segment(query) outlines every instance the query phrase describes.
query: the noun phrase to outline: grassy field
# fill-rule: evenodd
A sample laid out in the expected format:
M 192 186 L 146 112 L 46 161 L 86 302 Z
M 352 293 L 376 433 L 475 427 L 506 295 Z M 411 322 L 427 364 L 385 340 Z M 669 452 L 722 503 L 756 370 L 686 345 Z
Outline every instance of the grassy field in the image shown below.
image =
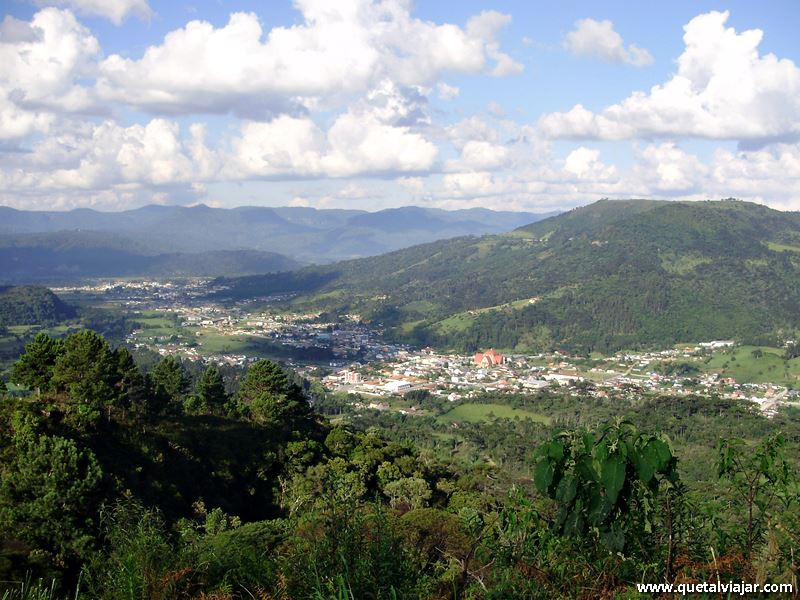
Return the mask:
M 211 330 L 200 330 L 195 338 L 200 345 L 200 351 L 204 354 L 215 354 L 224 352 L 243 353 L 251 349 L 250 343 L 245 337 L 225 335 Z
M 767 247 L 771 250 L 779 252 L 793 252 L 800 253 L 800 247 L 796 246 L 779 243 L 773 242 L 767 242 Z
M 733 377 L 738 383 L 776 383 L 797 386 L 800 382 L 800 358 L 787 361 L 783 359 L 784 349 L 765 346 L 741 346 L 733 349 L 714 353 L 710 361 L 706 363 L 697 363 L 704 372 L 716 372 L 728 377 Z M 758 358 L 752 354 L 759 349 L 763 354 Z
M 527 418 L 537 422 L 550 425 L 550 418 L 542 414 L 515 408 L 506 405 L 496 404 L 487 404 L 463 403 L 437 418 L 441 421 L 450 423 L 456 421 L 477 422 L 490 420 L 492 417 L 513 419 L 518 418 L 523 419 Z

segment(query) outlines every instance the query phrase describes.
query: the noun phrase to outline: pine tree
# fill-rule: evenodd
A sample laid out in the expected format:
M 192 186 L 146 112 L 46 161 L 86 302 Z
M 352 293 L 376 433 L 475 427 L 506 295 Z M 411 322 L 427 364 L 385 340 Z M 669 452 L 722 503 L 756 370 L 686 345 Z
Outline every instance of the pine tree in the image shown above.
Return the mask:
M 13 382 L 44 393 L 49 390 L 54 367 L 57 358 L 63 351 L 63 342 L 52 338 L 46 334 L 40 332 L 25 348 L 25 352 L 13 366 L 11 378 Z
M 224 413 L 228 398 L 222 377 L 216 367 L 210 366 L 203 374 L 197 384 L 194 395 L 189 399 L 187 399 L 186 405 L 188 412 L 209 413 L 219 415 Z

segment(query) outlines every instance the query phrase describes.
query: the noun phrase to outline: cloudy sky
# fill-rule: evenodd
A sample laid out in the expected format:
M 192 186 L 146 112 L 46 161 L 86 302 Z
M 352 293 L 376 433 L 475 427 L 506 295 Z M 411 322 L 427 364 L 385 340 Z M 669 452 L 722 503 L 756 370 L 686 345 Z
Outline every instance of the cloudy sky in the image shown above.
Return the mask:
M 764 2 L 573 2 L 507 1 L 303 0 L 287 1 L 3 0 L 0 27 L 0 204 L 29 209 L 93 208 L 119 210 L 152 203 L 380 208 L 413 204 L 449 208 L 477 207 L 539 211 L 576 206 L 605 197 L 697 199 L 735 197 L 800 211 L 800 4 L 795 0 Z

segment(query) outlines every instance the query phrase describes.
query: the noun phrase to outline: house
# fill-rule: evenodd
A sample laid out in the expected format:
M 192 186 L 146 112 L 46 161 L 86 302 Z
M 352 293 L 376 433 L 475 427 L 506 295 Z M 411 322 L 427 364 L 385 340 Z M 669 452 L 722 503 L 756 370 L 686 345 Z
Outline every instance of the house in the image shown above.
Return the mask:
M 361 374 L 355 371 L 345 371 L 345 383 L 350 384 L 358 384 L 362 382 L 362 378 Z
M 384 390 L 390 393 L 397 394 L 401 394 L 406 391 L 410 390 L 412 388 L 412 384 L 406 381 L 400 380 L 391 380 L 383 386 Z
M 488 367 L 504 364 L 504 358 L 502 354 L 493 349 L 490 349 L 484 353 L 476 353 L 473 360 L 476 365 L 483 367 Z

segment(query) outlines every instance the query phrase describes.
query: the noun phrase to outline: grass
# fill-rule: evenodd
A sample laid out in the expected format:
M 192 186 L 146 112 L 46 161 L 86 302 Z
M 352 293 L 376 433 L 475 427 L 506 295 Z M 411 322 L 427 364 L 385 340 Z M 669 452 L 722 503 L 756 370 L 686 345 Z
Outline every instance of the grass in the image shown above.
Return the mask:
M 715 372 L 728 377 L 732 377 L 739 383 L 771 383 L 797 385 L 800 380 L 800 358 L 787 361 L 783 359 L 784 349 L 765 346 L 747 346 L 736 347 L 732 349 L 715 352 L 708 363 L 698 363 L 699 368 L 707 372 Z M 752 353 L 759 349 L 764 355 L 757 359 Z
M 531 304 L 530 297 L 503 304 L 470 310 L 455 314 L 436 323 L 435 326 L 441 333 L 458 332 L 462 332 L 467 330 L 474 322 L 478 315 L 489 312 L 498 311 L 506 309 L 515 310 L 520 310 Z
M 543 414 L 515 408 L 507 405 L 497 404 L 487 404 L 465 403 L 457 406 L 446 413 L 438 417 L 441 422 L 451 423 L 456 421 L 477 422 L 487 421 L 493 418 L 524 419 L 530 419 L 536 422 L 548 425 L 550 424 L 550 418 Z
M 684 275 L 692 271 L 698 266 L 702 264 L 711 263 L 710 259 L 698 256 L 688 255 L 684 255 L 676 256 L 671 253 L 665 253 L 661 255 L 662 267 L 668 272 L 679 275 Z
M 800 253 L 800 246 L 797 246 L 779 243 L 773 242 L 765 242 L 769 249 L 778 252 L 791 252 Z
M 250 348 L 250 344 L 246 338 L 239 336 L 234 336 L 226 335 L 212 331 L 200 330 L 195 339 L 200 345 L 200 350 L 205 354 L 215 354 L 225 352 L 238 352 L 243 353 Z

